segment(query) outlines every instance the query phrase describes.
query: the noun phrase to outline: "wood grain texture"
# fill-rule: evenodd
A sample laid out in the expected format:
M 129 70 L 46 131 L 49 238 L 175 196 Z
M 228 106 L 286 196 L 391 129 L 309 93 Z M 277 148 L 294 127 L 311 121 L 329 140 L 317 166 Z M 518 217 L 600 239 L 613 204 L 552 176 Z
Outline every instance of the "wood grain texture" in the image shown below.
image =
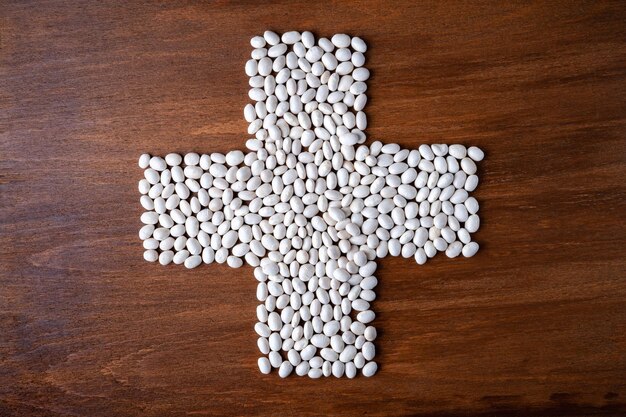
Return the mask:
M 369 415 L 626 415 L 626 23 L 626 9 L 622 2 L 423 2 L 402 1 L 314 2 L 286 0 L 269 5 L 251 1 L 140 3 L 136 2 L 0 1 L 0 416 Z M 266 30 L 308 29 L 324 37 L 341 31 L 359 35 L 369 43 L 369 137 L 416 148 L 420 143 L 457 142 L 481 146 L 488 155 L 480 167 L 482 182 L 475 194 L 481 204 L 482 229 L 475 235 L 482 249 L 472 260 L 449 260 L 441 255 L 421 268 L 412 261 L 385 259 L 380 267 L 377 312 L 379 374 L 374 378 L 312 380 L 260 375 L 256 367 L 255 284 L 250 268 L 232 270 L 218 264 L 190 271 L 144 263 L 137 234 L 140 214 L 137 157 L 141 152 L 211 152 L 244 147 L 246 125 L 242 113 L 248 85 L 242 66 L 250 53 L 249 38 Z

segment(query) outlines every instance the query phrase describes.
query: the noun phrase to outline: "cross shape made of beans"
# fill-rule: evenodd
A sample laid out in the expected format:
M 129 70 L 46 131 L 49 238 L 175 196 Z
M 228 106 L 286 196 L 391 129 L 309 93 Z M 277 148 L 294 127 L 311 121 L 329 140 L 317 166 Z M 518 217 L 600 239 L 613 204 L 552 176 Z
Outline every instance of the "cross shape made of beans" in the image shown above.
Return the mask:
M 378 333 L 373 325 L 377 260 L 388 255 L 414 259 L 420 265 L 441 251 L 451 258 L 473 256 L 479 248 L 470 235 L 479 229 L 478 202 L 470 194 L 478 185 L 477 164 L 484 156 L 480 149 L 463 145 L 425 144 L 412 150 L 376 141 L 366 146 L 366 82 L 371 75 L 365 66 L 366 43 L 361 39 L 342 34 L 316 40 L 311 32 L 287 32 L 281 35 L 268 31 L 251 39 L 253 50 L 244 68 L 250 83 L 249 97 L 254 103 L 245 106 L 244 117 L 249 123 L 246 151 L 236 150 L 224 153 L 153 156 L 144 153 L 138 162 L 145 174 L 139 185 L 143 227 L 139 231 L 146 261 L 181 264 L 190 269 L 217 261 L 238 269 L 245 262 L 254 267 L 258 298 L 256 331 L 260 353 L 258 368 L 266 375 L 275 367 L 280 375 L 355 377 L 359 370 L 366 378 L 377 373 L 374 342 Z

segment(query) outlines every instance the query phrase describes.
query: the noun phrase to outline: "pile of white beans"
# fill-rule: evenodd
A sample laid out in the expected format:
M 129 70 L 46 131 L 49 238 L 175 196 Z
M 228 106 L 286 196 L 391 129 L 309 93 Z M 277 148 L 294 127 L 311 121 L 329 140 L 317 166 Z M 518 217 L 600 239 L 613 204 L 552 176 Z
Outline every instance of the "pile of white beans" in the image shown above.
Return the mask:
M 359 369 L 365 377 L 376 374 L 374 311 L 377 259 L 388 255 L 412 258 L 421 265 L 438 252 L 445 252 L 448 257 L 473 256 L 479 248 L 470 235 L 479 229 L 478 202 L 468 194 L 478 186 L 476 162 L 484 158 L 481 149 L 459 145 L 422 145 L 416 150 L 401 149 L 400 145 L 377 142 L 364 146 L 367 121 L 364 110 L 369 72 L 364 66 L 366 46 L 362 39 L 342 34 L 316 41 L 310 32 L 287 32 L 281 36 L 269 31 L 252 39 L 252 57 L 244 66 L 251 88 L 248 96 L 256 103 L 245 106 L 244 115 L 249 124 L 248 153 L 237 150 L 223 153 L 152 156 L 144 153 L 138 161 L 146 177 L 139 182 L 140 201 L 145 210 L 141 217 L 145 260 L 166 265 L 173 262 L 191 268 L 215 262 L 238 268 L 245 262 L 254 268 L 258 301 L 256 330 L 261 357 L 257 364 L 264 375 L 277 367 L 279 375 L 355 377 Z

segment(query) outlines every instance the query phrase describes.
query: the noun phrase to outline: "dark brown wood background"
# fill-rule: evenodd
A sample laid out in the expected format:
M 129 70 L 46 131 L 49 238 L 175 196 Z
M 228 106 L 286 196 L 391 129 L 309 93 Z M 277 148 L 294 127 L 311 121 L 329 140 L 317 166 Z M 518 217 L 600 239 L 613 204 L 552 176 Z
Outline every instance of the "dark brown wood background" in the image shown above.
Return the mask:
M 285 1 L 269 5 L 246 1 L 140 3 L 136 2 L 1 1 L 0 12 L 0 416 L 366 415 L 573 415 L 626 414 L 626 8 L 622 2 L 399 2 Z M 144 263 L 137 234 L 140 214 L 137 158 L 141 152 L 211 152 L 244 147 L 246 125 L 241 111 L 248 100 L 244 63 L 250 53 L 249 38 L 266 30 L 310 29 L 322 37 L 345 31 L 368 41 L 370 137 L 411 147 L 434 142 L 476 144 L 488 154 L 480 169 L 483 182 L 475 193 L 481 204 L 482 229 L 475 235 L 482 249 L 474 259 L 436 258 L 421 268 L 411 261 L 387 259 L 381 263 L 377 310 L 379 374 L 374 378 L 312 380 L 260 375 L 256 366 L 255 283 L 249 268 L 233 270 L 217 265 L 192 270 Z

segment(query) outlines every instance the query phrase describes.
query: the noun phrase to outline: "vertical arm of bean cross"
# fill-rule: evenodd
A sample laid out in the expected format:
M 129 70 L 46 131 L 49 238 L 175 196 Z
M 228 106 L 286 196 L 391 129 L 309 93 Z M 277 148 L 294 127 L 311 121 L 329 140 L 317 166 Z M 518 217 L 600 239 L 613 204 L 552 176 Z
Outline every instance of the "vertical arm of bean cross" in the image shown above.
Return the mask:
M 422 145 L 413 151 L 377 141 L 365 146 L 367 70 L 364 66 L 365 43 L 359 38 L 342 34 L 316 40 L 310 32 L 286 32 L 281 36 L 269 31 L 252 39 L 253 52 L 244 69 L 250 78 L 249 97 L 256 103 L 245 106 L 244 117 L 249 122 L 247 150 L 221 153 L 154 156 L 143 154 L 138 162 L 146 177 L 139 182 L 144 225 L 139 233 L 145 247 L 144 258 L 151 262 L 183 264 L 188 268 L 216 262 L 239 268 L 244 261 L 253 267 L 257 285 L 258 347 L 263 356 L 257 362 L 262 373 L 269 374 L 274 367 L 282 378 L 292 373 L 315 378 L 330 376 L 354 378 L 359 370 L 367 377 L 376 373 L 374 311 L 377 259 L 388 255 L 414 259 L 420 265 L 440 251 L 451 257 L 475 255 L 479 247 L 470 237 L 479 228 L 478 203 L 470 194 L 478 185 L 476 162 L 484 158 L 481 149 L 459 145 Z

